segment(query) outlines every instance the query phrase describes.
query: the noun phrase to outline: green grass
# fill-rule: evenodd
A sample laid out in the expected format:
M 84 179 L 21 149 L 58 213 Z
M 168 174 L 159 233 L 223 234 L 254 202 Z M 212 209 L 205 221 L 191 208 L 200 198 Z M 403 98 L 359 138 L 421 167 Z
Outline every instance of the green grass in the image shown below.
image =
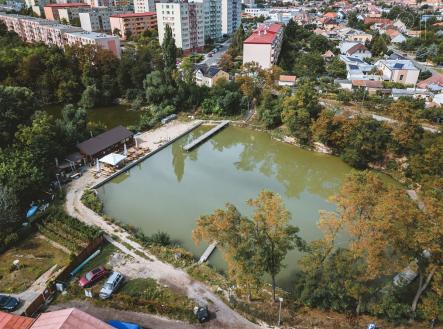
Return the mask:
M 18 293 L 27 289 L 37 278 L 56 264 L 63 267 L 69 263 L 69 255 L 63 251 L 53 246 L 47 241 L 38 237 L 37 235 L 33 235 L 0 255 L 0 292 L 9 293 Z M 18 270 L 10 271 L 13 260 L 19 260 L 21 265 Z
M 97 267 L 102 266 L 106 266 L 112 254 L 117 251 L 117 248 L 112 245 L 113 244 L 107 243 L 103 245 L 99 254 L 84 266 L 80 272 L 80 276 L 89 271 Z

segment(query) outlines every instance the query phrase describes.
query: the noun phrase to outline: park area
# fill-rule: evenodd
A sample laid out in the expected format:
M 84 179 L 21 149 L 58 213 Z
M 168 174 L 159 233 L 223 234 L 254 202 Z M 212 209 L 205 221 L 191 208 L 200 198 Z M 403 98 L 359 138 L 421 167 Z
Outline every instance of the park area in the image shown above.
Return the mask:
M 5 293 L 18 293 L 23 291 L 30 287 L 35 280 L 44 273 L 55 265 L 61 267 L 69 264 L 69 255 L 62 247 L 50 242 L 43 236 L 39 234 L 34 234 L 20 243 L 0 255 L 0 292 Z M 18 260 L 17 266 L 12 263 Z

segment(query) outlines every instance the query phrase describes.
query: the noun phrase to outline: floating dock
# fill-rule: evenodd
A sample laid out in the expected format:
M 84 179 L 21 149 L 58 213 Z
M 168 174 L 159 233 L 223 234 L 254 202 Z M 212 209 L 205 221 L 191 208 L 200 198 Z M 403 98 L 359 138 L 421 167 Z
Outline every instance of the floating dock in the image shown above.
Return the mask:
M 198 262 L 198 264 L 201 264 L 207 261 L 211 254 L 212 254 L 216 247 L 217 243 L 215 240 L 213 243 L 209 245 L 207 249 L 205 250 L 203 254 L 200 258 Z
M 191 150 L 206 140 L 229 124 L 229 120 L 225 120 L 210 130 L 183 147 L 184 151 L 189 151 Z

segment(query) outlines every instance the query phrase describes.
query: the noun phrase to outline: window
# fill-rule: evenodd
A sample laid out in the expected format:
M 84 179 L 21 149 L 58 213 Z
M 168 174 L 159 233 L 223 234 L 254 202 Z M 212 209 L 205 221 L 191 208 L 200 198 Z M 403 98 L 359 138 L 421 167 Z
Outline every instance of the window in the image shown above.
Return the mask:
M 402 81 L 404 77 L 404 75 L 400 75 L 399 80 Z

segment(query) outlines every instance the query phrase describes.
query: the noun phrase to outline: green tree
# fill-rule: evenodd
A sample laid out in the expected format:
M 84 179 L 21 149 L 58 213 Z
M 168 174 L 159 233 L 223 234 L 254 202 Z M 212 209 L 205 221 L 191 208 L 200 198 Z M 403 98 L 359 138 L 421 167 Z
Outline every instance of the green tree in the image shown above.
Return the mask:
M 19 124 L 26 124 L 30 123 L 30 119 L 31 117 L 38 107 L 37 104 L 37 100 L 31 90 L 21 87 L 13 87 L 0 85 L 0 148 L 8 145 L 12 142 L 16 131 Z
M 70 147 L 74 147 L 78 143 L 86 139 L 87 135 L 87 114 L 86 110 L 80 107 L 76 107 L 71 104 L 67 104 L 63 109 L 61 113 L 61 118 L 57 119 L 55 123 L 56 128 L 59 135 L 59 141 L 62 141 L 61 146 L 62 144 L 68 151 Z
M 329 75 L 335 78 L 342 78 L 342 79 L 346 78 L 347 74 L 346 66 L 344 62 L 339 59 L 341 58 L 337 57 L 333 57 L 335 58 L 326 66 L 326 70 Z
M 278 194 L 270 191 L 262 191 L 256 199 L 252 199 L 248 201 L 249 205 L 255 208 L 253 216 L 254 228 L 258 245 L 258 250 L 260 257 L 260 262 L 265 272 L 271 276 L 272 284 L 272 300 L 275 301 L 276 283 L 276 276 L 284 266 L 283 261 L 288 251 L 297 248 L 301 250 L 304 248 L 304 241 L 298 236 L 299 228 L 289 224 L 291 216 L 289 212 L 285 207 L 281 198 Z
M 10 232 L 12 227 L 14 227 L 18 224 L 20 220 L 19 212 L 19 202 L 14 190 L 2 184 L 0 184 L 0 237 L 6 232 Z
M 175 44 L 175 40 L 173 37 L 172 30 L 170 26 L 166 24 L 165 30 L 163 42 L 162 41 L 163 58 L 165 65 L 165 69 L 170 72 L 176 68 L 177 53 L 177 49 Z

